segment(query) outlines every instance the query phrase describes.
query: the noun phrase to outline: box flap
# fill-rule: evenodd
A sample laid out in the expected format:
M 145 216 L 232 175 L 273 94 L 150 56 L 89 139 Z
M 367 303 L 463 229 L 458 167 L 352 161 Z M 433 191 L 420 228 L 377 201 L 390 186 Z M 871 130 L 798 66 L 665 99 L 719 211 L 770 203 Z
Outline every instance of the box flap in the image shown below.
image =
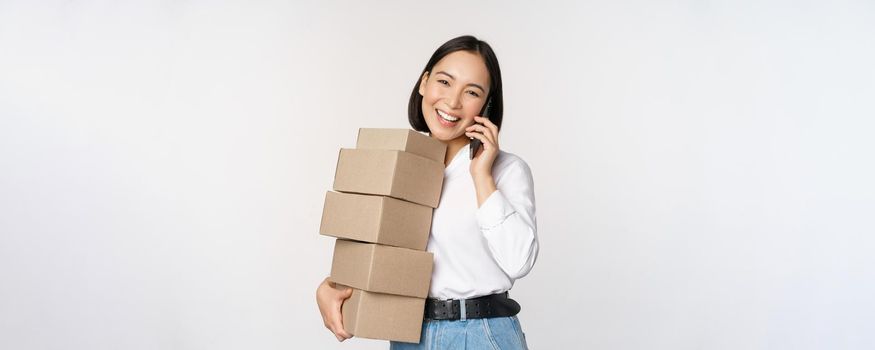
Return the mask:
M 363 128 L 361 128 L 358 133 L 356 149 L 371 149 L 394 150 L 404 151 L 443 163 L 446 151 L 446 144 L 438 140 L 410 129 Z

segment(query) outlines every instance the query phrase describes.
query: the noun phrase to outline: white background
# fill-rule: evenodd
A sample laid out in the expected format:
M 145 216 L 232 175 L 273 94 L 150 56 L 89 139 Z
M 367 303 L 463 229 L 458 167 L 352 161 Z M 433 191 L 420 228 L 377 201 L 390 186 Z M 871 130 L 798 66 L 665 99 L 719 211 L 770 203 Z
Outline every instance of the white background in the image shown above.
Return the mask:
M 353 147 L 358 127 L 406 127 L 407 98 L 426 60 L 441 43 L 460 34 L 474 34 L 494 45 L 504 74 L 506 111 L 500 146 L 528 161 L 535 175 L 541 254 L 535 269 L 512 290 L 524 308 L 520 316 L 532 349 L 870 349 L 875 347 L 875 161 L 875 38 L 875 4 L 869 1 L 593 1 L 546 4 L 490 2 L 410 2 L 96 1 L 0 1 L 0 349 L 385 349 L 386 342 L 358 339 L 338 344 L 323 326 L 313 298 L 316 286 L 329 271 L 332 239 L 317 235 L 324 192 L 330 188 L 339 147 Z

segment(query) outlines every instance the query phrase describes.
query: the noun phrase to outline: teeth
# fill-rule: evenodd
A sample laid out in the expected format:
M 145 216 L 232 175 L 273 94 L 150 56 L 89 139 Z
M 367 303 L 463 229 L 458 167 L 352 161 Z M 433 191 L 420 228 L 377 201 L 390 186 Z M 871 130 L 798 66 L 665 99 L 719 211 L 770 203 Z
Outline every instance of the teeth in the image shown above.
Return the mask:
M 453 122 L 458 121 L 460 118 L 450 116 L 450 115 L 440 110 L 437 110 L 438 113 L 441 118 L 448 121 Z

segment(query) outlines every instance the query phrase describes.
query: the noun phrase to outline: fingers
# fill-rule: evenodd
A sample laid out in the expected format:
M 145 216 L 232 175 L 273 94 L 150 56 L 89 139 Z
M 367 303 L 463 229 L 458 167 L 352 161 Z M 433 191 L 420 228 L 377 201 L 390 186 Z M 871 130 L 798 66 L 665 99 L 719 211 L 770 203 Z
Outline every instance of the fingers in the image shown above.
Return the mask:
M 335 335 L 340 342 L 353 336 L 345 330 L 342 323 L 342 317 L 339 309 L 336 313 L 336 316 L 332 322 L 331 326 L 329 328 Z
M 353 337 L 343 328 L 342 307 L 344 300 L 350 297 L 354 289 L 344 286 L 342 291 L 338 295 L 339 299 L 337 303 L 334 305 L 334 309 L 332 313 L 332 330 L 340 341 Z
M 332 325 L 328 330 L 332 331 L 336 338 L 341 342 L 345 340 L 354 337 L 346 331 L 342 326 Z
M 498 136 L 499 132 L 497 126 L 486 118 L 475 116 L 475 122 L 483 124 L 475 124 L 465 129 L 471 131 L 477 131 L 487 135 L 497 146 L 498 142 Z
M 343 326 L 342 313 L 341 309 L 342 307 L 342 302 L 335 304 L 331 310 L 329 315 L 325 319 L 325 325 L 335 336 L 341 342 L 352 337 L 352 334 L 346 331 Z
M 338 341 L 343 341 L 352 337 L 353 335 L 346 331 L 343 327 L 342 310 L 342 306 L 345 300 L 349 298 L 353 292 L 353 288 L 334 284 L 326 279 L 317 290 L 317 301 L 323 320 L 325 327 L 334 334 Z
M 347 287 L 346 289 L 341 291 L 339 295 L 339 296 L 341 299 L 341 301 L 347 299 L 352 296 L 353 290 L 354 289 Z
M 493 134 L 497 137 L 499 130 L 497 126 L 490 120 L 488 118 L 484 118 L 479 116 L 475 116 L 475 121 L 482 124 L 491 130 Z
M 337 340 L 341 342 L 345 340 L 353 337 L 352 335 L 345 331 L 342 327 L 343 326 L 337 327 L 339 326 L 332 326 L 328 329 L 336 336 Z
M 484 151 L 493 149 L 495 147 L 491 140 L 488 139 L 484 134 L 477 132 L 465 132 L 466 136 L 476 138 L 480 140 L 483 144 L 484 147 L 479 151 L 483 152 Z
M 471 134 L 482 135 L 488 140 L 490 144 L 497 146 L 497 135 L 493 134 L 492 130 L 484 126 L 475 124 L 466 128 L 466 136 L 473 137 Z
M 342 316 L 339 310 L 335 311 L 337 312 L 333 312 L 333 316 L 330 316 L 331 320 L 326 320 L 325 327 L 334 334 L 338 341 L 342 341 L 347 339 L 352 338 L 353 335 L 348 332 L 343 328 L 342 321 Z
M 341 341 L 348 339 L 353 337 L 353 335 L 349 333 L 344 329 L 341 327 L 335 331 L 335 336 L 342 339 Z

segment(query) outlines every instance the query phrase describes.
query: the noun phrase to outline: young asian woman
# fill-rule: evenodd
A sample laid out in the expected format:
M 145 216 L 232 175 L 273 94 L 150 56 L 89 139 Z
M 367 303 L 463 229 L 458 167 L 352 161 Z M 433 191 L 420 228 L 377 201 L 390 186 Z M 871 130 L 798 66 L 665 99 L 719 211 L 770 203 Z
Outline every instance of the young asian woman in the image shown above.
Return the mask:
M 515 281 L 531 272 L 539 251 L 533 180 L 530 168 L 520 157 L 499 148 L 499 132 L 503 118 L 503 102 L 501 73 L 496 55 L 489 44 L 472 36 L 460 36 L 439 46 L 427 63 L 413 88 L 408 105 L 408 119 L 413 129 L 425 133 L 447 145 L 443 190 L 438 208 L 434 211 L 427 251 L 434 253 L 434 267 L 419 344 L 390 342 L 390 349 L 526 349 L 527 345 L 517 314 L 521 308 L 508 294 Z M 326 279 L 317 289 L 317 301 L 325 326 L 341 341 L 352 337 L 342 328 L 341 305 L 352 294 L 350 289 L 341 289 Z M 482 144 L 472 154 L 470 144 L 475 138 Z M 488 119 L 480 115 L 488 103 Z

